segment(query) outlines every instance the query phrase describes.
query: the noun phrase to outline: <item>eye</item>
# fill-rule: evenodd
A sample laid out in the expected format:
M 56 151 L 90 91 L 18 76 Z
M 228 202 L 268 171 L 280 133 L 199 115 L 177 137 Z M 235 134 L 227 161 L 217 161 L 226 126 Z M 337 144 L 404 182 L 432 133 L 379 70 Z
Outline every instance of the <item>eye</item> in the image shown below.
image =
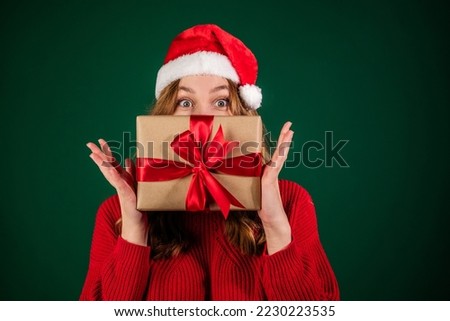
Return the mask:
M 177 102 L 177 106 L 184 108 L 191 108 L 193 105 L 192 101 L 191 101 L 187 99 L 182 99 Z
M 220 108 L 224 108 L 229 106 L 229 99 L 220 99 L 215 102 L 215 106 Z

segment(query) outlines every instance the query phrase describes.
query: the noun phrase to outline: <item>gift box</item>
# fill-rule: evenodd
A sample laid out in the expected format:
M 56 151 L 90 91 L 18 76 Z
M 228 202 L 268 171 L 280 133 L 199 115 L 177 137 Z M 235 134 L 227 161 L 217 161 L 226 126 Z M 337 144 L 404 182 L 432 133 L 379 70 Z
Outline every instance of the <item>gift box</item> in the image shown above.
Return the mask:
M 221 211 L 226 218 L 230 210 L 257 210 L 261 208 L 261 186 L 260 182 L 262 161 L 261 157 L 262 137 L 262 124 L 260 116 L 178 116 L 146 115 L 137 117 L 137 150 L 136 169 L 137 191 L 137 209 L 144 211 L 176 211 L 180 210 L 197 211 L 208 209 Z

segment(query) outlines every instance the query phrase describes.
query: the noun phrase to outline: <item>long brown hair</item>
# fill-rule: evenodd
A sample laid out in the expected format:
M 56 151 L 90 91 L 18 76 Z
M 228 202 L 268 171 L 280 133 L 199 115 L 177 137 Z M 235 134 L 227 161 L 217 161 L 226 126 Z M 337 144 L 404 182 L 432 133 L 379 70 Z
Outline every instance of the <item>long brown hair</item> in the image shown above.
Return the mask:
M 149 212 L 149 244 L 152 249 L 152 255 L 153 259 L 165 258 L 175 256 L 189 248 L 191 240 L 183 225 L 183 221 L 180 217 L 179 213 L 161 212 Z M 262 224 L 256 211 L 231 211 L 225 222 L 225 228 L 224 233 L 229 242 L 237 248 L 244 254 L 251 255 L 256 255 L 262 252 L 266 239 Z M 149 115 L 173 115 L 177 106 L 177 99 L 179 80 L 176 80 L 167 86 L 161 93 L 159 98 L 149 110 Z M 230 110 L 232 115 L 259 115 L 255 110 L 247 108 L 239 97 L 237 85 L 228 79 L 229 91 Z M 264 136 L 262 150 L 263 159 L 267 162 L 270 158 L 270 148 L 266 139 L 265 128 L 263 128 Z

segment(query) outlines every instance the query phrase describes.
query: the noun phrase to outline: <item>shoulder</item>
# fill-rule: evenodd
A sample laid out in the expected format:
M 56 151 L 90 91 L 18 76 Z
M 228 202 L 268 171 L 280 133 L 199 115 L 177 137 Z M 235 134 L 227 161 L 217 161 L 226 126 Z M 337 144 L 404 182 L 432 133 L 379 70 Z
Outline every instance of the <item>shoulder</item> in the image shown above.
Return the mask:
M 106 223 L 109 225 L 113 225 L 120 219 L 121 215 L 121 211 L 119 199 L 117 193 L 105 199 L 99 206 L 97 212 L 97 221 L 101 221 Z
M 318 235 L 317 222 L 315 207 L 309 192 L 302 186 L 296 182 L 285 180 L 280 180 L 279 182 L 280 192 L 284 208 L 292 228 L 293 237 L 300 241 L 304 241 L 313 235 Z
M 289 203 L 304 202 L 313 203 L 310 193 L 304 187 L 297 183 L 293 181 L 287 180 L 279 180 L 280 193 L 283 201 L 283 203 Z
M 315 219 L 315 207 L 309 192 L 305 188 L 299 184 L 295 182 L 287 180 L 279 180 L 280 193 L 283 205 L 284 208 L 288 216 L 292 219 L 298 219 L 302 220 L 307 219 Z

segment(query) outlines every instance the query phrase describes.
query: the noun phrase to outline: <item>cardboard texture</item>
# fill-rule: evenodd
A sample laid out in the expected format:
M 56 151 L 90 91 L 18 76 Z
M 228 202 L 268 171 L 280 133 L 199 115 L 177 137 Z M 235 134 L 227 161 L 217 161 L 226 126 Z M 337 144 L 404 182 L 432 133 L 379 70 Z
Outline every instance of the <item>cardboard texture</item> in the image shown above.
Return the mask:
M 190 128 L 190 116 L 156 116 L 146 115 L 137 117 L 137 158 L 146 158 L 165 159 L 190 164 L 174 152 L 170 145 L 176 136 Z M 137 209 L 144 211 L 163 211 L 186 210 L 186 196 L 192 176 L 192 174 L 181 178 L 154 182 L 137 182 Z M 221 124 L 225 140 L 239 142 L 239 148 L 234 148 L 227 158 L 245 155 L 252 153 L 261 152 L 262 142 L 262 124 L 260 116 L 215 116 L 211 133 L 208 142 L 212 139 Z M 261 192 L 260 177 L 240 176 L 210 172 L 245 208 L 236 207 L 232 204 L 230 210 L 258 210 L 261 206 Z M 218 210 L 218 205 L 211 201 L 207 206 L 212 210 Z

